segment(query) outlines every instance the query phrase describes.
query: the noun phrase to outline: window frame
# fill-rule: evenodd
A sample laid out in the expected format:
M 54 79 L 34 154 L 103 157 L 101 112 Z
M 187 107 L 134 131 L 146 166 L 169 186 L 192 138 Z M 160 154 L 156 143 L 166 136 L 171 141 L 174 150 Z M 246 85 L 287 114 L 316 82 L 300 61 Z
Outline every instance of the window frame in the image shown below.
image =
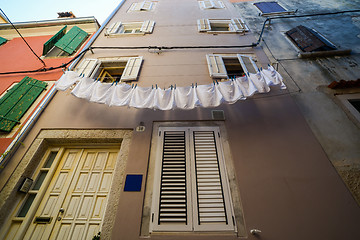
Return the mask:
M 155 25 L 155 21 L 149 20 L 144 20 L 146 21 L 136 22 L 126 22 L 124 23 L 120 22 L 116 22 L 112 23 L 109 27 L 105 28 L 105 36 L 110 37 L 116 37 L 134 35 L 140 35 L 151 34 L 153 31 Z M 131 32 L 124 32 L 127 30 L 131 30 Z M 138 30 L 140 31 L 135 31 Z
M 249 67 L 247 67 L 243 58 L 248 58 L 252 67 L 254 71 L 255 72 L 251 72 L 252 73 L 256 73 L 259 69 L 255 62 L 257 61 L 251 56 L 242 54 L 225 55 L 219 54 L 207 54 L 206 56 L 210 77 L 214 78 L 229 79 L 228 75 L 225 63 L 224 63 L 223 59 L 238 59 L 239 63 L 242 68 L 244 72 L 244 74 L 250 73 Z
M 163 127 L 158 128 L 159 135 L 157 137 L 156 157 L 154 171 L 154 178 L 151 208 L 151 215 L 149 231 L 153 233 L 160 232 L 210 232 L 237 232 L 234 210 L 229 180 L 227 173 L 224 152 L 220 136 L 220 129 L 216 126 L 203 126 L 189 127 L 191 126 Z M 187 217 L 188 224 L 183 225 L 164 225 L 156 224 L 158 219 L 160 191 L 161 177 L 161 171 L 163 149 L 164 133 L 166 131 L 175 131 L 184 132 L 185 140 L 186 158 L 186 181 Z M 209 131 L 214 133 L 214 142 L 217 153 L 218 165 L 220 176 L 220 183 L 222 190 L 224 205 L 225 217 L 227 220 L 228 224 L 216 224 L 202 225 L 198 223 L 199 219 L 198 210 L 197 188 L 196 181 L 190 179 L 197 178 L 195 163 L 195 155 L 194 133 L 195 131 L 207 132 Z
M 263 1 L 261 2 L 257 2 L 252 4 L 257 8 L 260 13 L 258 14 L 261 16 L 262 16 L 266 17 L 276 15 L 288 15 L 296 13 L 294 11 L 290 11 L 288 10 L 280 4 L 278 2 L 274 1 Z M 265 13 L 256 5 L 260 3 L 274 3 L 278 5 L 280 7 L 286 11 L 277 12 L 273 12 Z
M 99 75 L 101 74 L 100 69 L 102 63 L 119 62 L 123 63 L 126 62 L 122 75 L 119 81 L 120 82 L 137 81 L 141 67 L 142 66 L 143 58 L 142 56 L 125 56 L 123 57 L 112 58 L 98 59 L 93 59 L 87 58 L 83 59 L 80 63 L 75 69 L 80 75 L 98 80 Z
M 147 12 L 152 11 L 154 10 L 157 3 L 156 1 L 151 1 L 145 0 L 141 2 L 136 2 L 132 3 L 129 9 L 128 8 L 128 12 Z M 149 3 L 149 6 L 147 7 L 143 7 L 147 4 L 145 3 Z
M 223 34 L 232 33 L 232 34 L 236 33 L 240 33 L 244 34 L 249 31 L 249 29 L 245 23 L 241 18 L 233 18 L 231 19 L 198 19 L 197 21 L 198 31 L 200 32 L 204 32 L 212 34 Z M 220 31 L 212 30 L 212 24 L 219 24 L 228 25 L 228 30 L 226 31 Z
M 220 9 L 225 9 L 225 3 L 224 5 L 223 1 L 219 0 L 199 0 L 198 3 L 200 9 L 203 10 Z M 211 5 L 211 7 L 207 7 L 206 4 L 207 1 L 209 5 L 210 3 Z M 219 5 L 217 6 L 216 7 L 216 2 Z

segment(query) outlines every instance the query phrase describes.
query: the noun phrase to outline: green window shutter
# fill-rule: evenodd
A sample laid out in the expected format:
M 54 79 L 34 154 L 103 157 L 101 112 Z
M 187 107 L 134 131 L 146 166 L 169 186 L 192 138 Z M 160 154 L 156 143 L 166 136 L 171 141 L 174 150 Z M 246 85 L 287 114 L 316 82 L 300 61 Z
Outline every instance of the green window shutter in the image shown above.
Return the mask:
M 7 39 L 0 37 L 0 46 L 8 41 Z
M 46 89 L 47 83 L 29 77 L 25 77 L 15 86 L 3 96 L 0 100 L 0 131 L 4 131 L 9 132 L 19 122 L 21 118 L 41 93 L 42 91 Z
M 51 49 L 55 44 L 57 42 L 65 35 L 67 26 L 64 26 L 62 29 L 53 36 L 44 44 L 43 49 L 43 55 L 46 55 Z
M 77 50 L 79 46 L 83 43 L 88 35 L 85 31 L 76 26 L 74 26 L 56 43 L 55 42 L 55 46 L 66 52 L 71 55 L 72 54 Z

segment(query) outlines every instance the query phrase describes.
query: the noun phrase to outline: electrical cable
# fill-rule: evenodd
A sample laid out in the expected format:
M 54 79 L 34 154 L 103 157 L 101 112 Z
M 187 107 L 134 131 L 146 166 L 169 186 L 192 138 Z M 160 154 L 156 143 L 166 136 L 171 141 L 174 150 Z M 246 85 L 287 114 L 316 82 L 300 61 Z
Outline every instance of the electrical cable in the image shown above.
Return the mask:
M 232 46 L 174 46 L 170 47 L 162 46 L 148 46 L 126 47 L 98 46 L 86 48 L 72 59 L 68 62 L 56 67 L 44 68 L 36 70 L 25 71 L 7 72 L 0 73 L 0 75 L 12 74 L 21 73 L 32 73 L 36 72 L 49 71 L 61 68 L 64 68 L 81 56 L 86 52 L 90 50 L 91 51 L 94 49 L 115 49 L 124 50 L 131 49 L 129 50 L 140 49 L 145 49 L 152 50 L 150 49 L 161 50 L 184 49 L 199 49 L 234 48 L 240 48 L 255 47 L 259 45 L 262 38 L 266 23 L 271 20 L 275 19 L 296 18 L 316 16 L 330 15 L 347 13 L 356 12 L 360 12 L 360 10 L 346 10 L 348 11 L 343 11 L 328 13 L 322 13 L 308 14 L 302 15 L 288 16 L 270 17 L 265 20 L 258 40 L 256 43 L 246 45 Z
M 38 56 L 27 42 L 21 34 L 10 20 L 1 8 L 0 9 L 0 10 L 2 13 L 6 18 L 8 22 L 9 22 L 19 35 L 26 44 L 28 47 L 37 58 L 41 61 L 45 68 L 46 65 L 44 61 Z

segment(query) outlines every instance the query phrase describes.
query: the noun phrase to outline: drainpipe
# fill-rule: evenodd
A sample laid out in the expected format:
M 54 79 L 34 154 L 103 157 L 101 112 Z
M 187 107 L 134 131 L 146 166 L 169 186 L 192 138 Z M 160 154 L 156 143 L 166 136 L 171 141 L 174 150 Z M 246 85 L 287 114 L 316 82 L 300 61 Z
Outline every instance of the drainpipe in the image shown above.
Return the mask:
M 43 111 L 47 106 L 51 100 L 55 95 L 57 91 L 54 85 L 35 111 L 14 139 L 7 148 L 2 156 L 0 156 L 0 166 L 4 166 L 11 157 L 19 145 L 19 142 L 25 138 L 32 128 L 40 116 Z M 94 35 L 91 38 L 79 54 L 82 54 L 85 50 L 89 48 L 93 42 L 94 42 L 105 27 L 115 14 L 118 11 L 125 1 L 126 0 L 122 0 L 119 4 L 104 22 Z M 81 56 L 74 61 L 69 67 L 69 69 L 72 69 L 83 56 Z M 0 168 L 0 172 L 3 170 Z

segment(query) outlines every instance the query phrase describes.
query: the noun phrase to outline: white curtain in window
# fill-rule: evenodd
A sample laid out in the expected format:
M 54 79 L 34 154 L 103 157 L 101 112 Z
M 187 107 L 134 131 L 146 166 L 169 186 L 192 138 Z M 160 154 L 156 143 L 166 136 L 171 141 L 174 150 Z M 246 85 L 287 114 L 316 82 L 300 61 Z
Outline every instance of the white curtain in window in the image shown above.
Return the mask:
M 227 103 L 232 104 L 239 100 L 243 100 L 257 93 L 265 93 L 270 91 L 270 86 L 275 85 L 280 85 L 281 89 L 287 89 L 280 74 L 271 66 L 266 69 L 241 77 L 222 82 L 217 82 L 213 84 L 162 89 L 153 87 L 136 87 L 123 83 L 102 83 L 93 79 L 85 77 L 79 77 L 77 73 L 69 71 L 64 74 L 56 83 L 57 90 L 65 90 L 74 84 L 77 83 L 71 93 L 76 97 L 86 99 L 92 102 L 106 104 L 110 106 L 127 106 L 137 108 L 147 108 L 165 110 L 178 109 L 192 109 L 198 107 L 214 107 L 218 106 L 222 103 Z

